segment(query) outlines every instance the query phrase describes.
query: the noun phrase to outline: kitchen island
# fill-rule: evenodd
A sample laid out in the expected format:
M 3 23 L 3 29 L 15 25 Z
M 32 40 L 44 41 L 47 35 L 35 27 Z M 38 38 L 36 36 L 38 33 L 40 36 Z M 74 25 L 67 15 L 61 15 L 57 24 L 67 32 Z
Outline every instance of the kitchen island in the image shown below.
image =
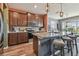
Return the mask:
M 38 56 L 48 56 L 52 54 L 51 51 L 52 53 L 52 43 L 53 39 L 57 38 L 61 38 L 61 35 L 57 34 L 57 35 L 50 32 L 42 32 L 40 33 L 33 33 L 33 47 L 34 53 Z

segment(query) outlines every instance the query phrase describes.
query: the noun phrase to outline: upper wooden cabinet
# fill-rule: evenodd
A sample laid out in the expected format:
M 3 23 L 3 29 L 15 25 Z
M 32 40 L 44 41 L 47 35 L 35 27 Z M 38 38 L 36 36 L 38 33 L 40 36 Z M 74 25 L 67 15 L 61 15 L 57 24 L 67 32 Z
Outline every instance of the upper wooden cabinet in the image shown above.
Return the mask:
M 9 11 L 9 24 L 12 25 L 22 26 L 26 26 L 27 24 L 27 14 L 17 12 L 11 11 Z
M 28 21 L 32 21 L 35 20 L 35 15 L 30 13 L 28 13 Z
M 28 13 L 28 21 L 37 21 L 35 20 L 40 21 L 38 20 L 43 21 L 43 15 L 39 15 L 30 13 Z
M 28 25 L 30 21 L 31 22 L 33 22 L 31 23 L 36 22 L 38 25 L 39 23 L 43 25 L 44 21 L 44 19 L 43 15 L 36 14 L 28 13 Z
M 46 29 L 47 32 L 47 16 L 43 15 L 30 13 L 17 10 L 13 9 L 10 9 L 9 12 L 9 29 L 13 29 L 13 26 L 26 26 L 30 25 L 34 24 L 35 26 L 34 22 L 35 23 L 39 26 L 39 23 L 41 27 L 45 29 Z M 33 24 L 31 24 L 31 23 L 32 23 Z
M 18 16 L 18 26 L 27 26 L 27 14 L 19 13 Z
M 14 14 L 17 12 L 9 11 L 9 25 L 15 25 L 16 27 L 17 23 L 17 15 Z

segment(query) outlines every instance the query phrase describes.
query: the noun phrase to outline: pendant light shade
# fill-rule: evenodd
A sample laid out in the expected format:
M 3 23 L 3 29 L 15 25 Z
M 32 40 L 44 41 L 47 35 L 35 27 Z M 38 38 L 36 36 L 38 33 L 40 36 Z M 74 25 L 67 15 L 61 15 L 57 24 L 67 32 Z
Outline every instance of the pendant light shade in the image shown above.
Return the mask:
M 63 13 L 64 14 L 61 10 L 60 15 L 60 17 L 63 17 Z
M 64 13 L 62 10 L 62 2 L 60 5 L 61 10 L 60 11 L 60 17 L 63 17 Z

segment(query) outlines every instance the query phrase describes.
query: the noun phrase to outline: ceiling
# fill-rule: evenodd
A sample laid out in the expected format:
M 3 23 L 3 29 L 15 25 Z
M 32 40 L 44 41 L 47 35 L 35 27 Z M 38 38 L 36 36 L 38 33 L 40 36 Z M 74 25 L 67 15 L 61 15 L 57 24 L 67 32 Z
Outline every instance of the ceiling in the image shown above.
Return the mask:
M 49 3 L 49 7 L 48 10 L 49 8 L 48 16 L 49 18 L 58 19 L 66 18 L 74 16 L 78 16 L 79 14 L 79 3 L 63 3 L 62 6 L 64 14 L 64 16 L 62 17 L 59 16 L 59 13 L 56 13 L 60 11 L 60 4 L 58 3 Z M 38 14 L 45 14 L 46 12 L 45 13 L 46 9 L 45 11 L 46 7 L 46 3 L 9 3 L 8 5 L 9 7 L 22 10 L 27 11 Z M 37 5 L 37 8 L 34 8 L 34 5 Z

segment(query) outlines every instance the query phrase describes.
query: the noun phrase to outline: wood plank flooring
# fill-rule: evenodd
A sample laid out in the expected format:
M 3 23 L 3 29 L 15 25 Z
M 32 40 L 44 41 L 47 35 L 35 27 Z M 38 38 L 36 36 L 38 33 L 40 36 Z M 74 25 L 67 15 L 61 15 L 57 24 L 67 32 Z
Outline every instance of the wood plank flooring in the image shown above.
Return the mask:
M 2 56 L 35 56 L 35 54 L 33 52 L 33 43 L 23 43 L 25 44 L 14 45 L 16 46 L 11 46 L 6 49 L 4 49 L 4 54 L 3 52 Z

